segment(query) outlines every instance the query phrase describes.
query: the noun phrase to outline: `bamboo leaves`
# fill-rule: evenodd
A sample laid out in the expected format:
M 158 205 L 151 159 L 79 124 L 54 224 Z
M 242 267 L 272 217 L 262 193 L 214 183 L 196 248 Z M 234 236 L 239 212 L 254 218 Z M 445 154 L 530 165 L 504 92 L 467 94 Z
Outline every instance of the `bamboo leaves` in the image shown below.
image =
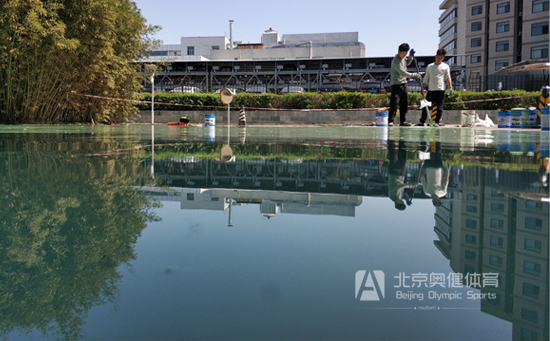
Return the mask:
M 9 124 L 28 123 L 95 122 L 125 121 L 127 116 L 135 111 L 134 107 L 127 103 L 91 100 L 72 96 L 72 92 L 117 97 L 132 98 L 140 86 L 134 62 L 150 47 L 154 40 L 147 38 L 158 28 L 147 26 L 133 0 L 92 0 L 74 1 L 68 0 L 40 1 L 6 0 L 0 6 L 0 122 Z

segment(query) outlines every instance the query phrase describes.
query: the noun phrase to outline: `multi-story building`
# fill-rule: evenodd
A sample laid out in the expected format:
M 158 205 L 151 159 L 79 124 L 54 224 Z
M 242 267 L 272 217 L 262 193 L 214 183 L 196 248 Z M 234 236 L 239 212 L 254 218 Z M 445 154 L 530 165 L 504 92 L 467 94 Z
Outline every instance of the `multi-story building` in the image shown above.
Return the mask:
M 548 340 L 548 279 L 549 205 L 541 200 L 542 193 L 527 190 L 528 186 L 536 177 L 535 173 L 471 167 L 462 170 L 456 185 L 449 192 L 446 212 L 443 216 L 440 209 L 435 211 L 435 232 L 439 238 L 434 243 L 449 260 L 451 268 L 456 272 L 464 274 L 473 273 L 498 273 L 498 287 L 480 288 L 483 293 L 491 292 L 495 294 L 494 299 L 484 299 L 481 303 L 481 310 L 512 323 L 513 340 Z
M 460 0 L 444 0 L 439 7 L 444 11 L 440 17 L 440 42 L 439 47 L 447 49 L 453 55 L 467 55 L 466 61 L 467 77 L 471 79 L 493 75 L 503 69 L 518 62 L 530 60 L 548 60 L 549 36 L 548 30 L 549 24 L 549 0 Z

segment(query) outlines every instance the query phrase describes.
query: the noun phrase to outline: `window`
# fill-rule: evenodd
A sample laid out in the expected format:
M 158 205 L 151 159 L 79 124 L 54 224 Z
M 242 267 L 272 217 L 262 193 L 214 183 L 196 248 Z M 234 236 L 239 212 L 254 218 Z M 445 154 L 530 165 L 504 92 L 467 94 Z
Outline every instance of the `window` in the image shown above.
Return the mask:
M 467 194 L 466 199 L 470 201 L 477 201 L 478 197 L 477 195 L 471 194 Z
M 466 208 L 466 212 L 473 213 L 477 213 L 477 207 L 475 206 L 467 205 Z M 473 54 L 472 57 L 474 56 Z M 479 54 L 478 56 L 480 56 Z
M 510 50 L 509 49 L 509 41 L 507 40 L 505 41 L 500 41 L 496 42 L 496 52 L 501 52 Z
M 466 234 L 465 237 L 466 244 L 467 243 L 471 244 L 475 244 L 477 243 L 477 239 L 476 236 Z
M 466 219 L 465 223 L 466 228 L 473 229 L 475 230 L 477 227 L 477 221 L 472 219 Z
M 535 311 L 533 311 L 528 309 L 522 308 L 521 311 L 521 315 L 522 319 L 532 322 L 537 323 L 538 321 L 538 313 Z
M 491 211 L 494 212 L 504 212 L 504 205 L 499 203 L 492 203 L 491 206 Z M 496 69 L 498 70 L 501 69 L 497 66 L 501 65 L 504 65 L 504 67 L 508 66 L 508 61 L 506 60 L 502 61 L 496 61 Z
M 166 56 L 168 55 L 168 51 L 153 51 L 148 53 L 151 56 Z
M 532 12 L 535 13 L 546 11 L 550 10 L 549 9 L 549 0 L 534 0 L 532 4 Z
M 496 266 L 500 266 L 499 267 L 503 265 L 503 259 L 500 257 L 494 255 L 490 255 L 489 258 L 489 263 Z
M 548 58 L 548 45 L 543 45 L 541 46 L 537 46 L 531 47 L 531 59 L 541 59 Z
M 535 332 L 530 330 L 523 327 L 521 328 L 520 339 L 522 341 L 538 341 L 538 334 Z
M 219 50 L 219 46 L 211 46 L 211 49 L 214 50 Z
M 479 22 L 473 22 L 471 25 L 471 29 L 472 33 L 474 31 L 478 31 L 482 30 L 482 23 L 481 21 Z
M 508 66 L 508 61 L 506 60 L 498 60 L 496 61 L 495 62 L 495 71 L 497 71 Z M 502 204 L 491 204 L 491 211 L 496 212 L 504 212 L 504 205 Z
M 495 189 L 491 189 L 491 197 L 495 198 L 498 197 L 504 197 L 504 194 L 501 192 Z
M 528 251 L 531 251 L 539 253 L 541 252 L 541 248 L 542 244 L 540 240 L 531 239 L 529 238 L 525 238 L 524 241 L 524 249 Z
M 476 257 L 476 253 L 472 251 L 468 250 L 465 250 L 465 259 L 475 261 Z
M 525 217 L 525 228 L 535 230 L 541 230 L 542 226 L 542 219 L 540 219 L 532 217 Z
M 522 292 L 523 296 L 525 296 L 533 298 L 539 298 L 540 294 L 540 287 L 526 282 L 524 282 L 523 285 Z
M 549 33 L 549 23 L 547 22 L 543 22 L 541 23 L 535 23 L 531 25 L 531 36 L 535 36 L 547 34 Z
M 453 19 L 456 17 L 456 9 L 455 9 L 440 22 L 440 29 L 441 29 Z
M 187 193 L 187 200 L 190 201 L 194 201 L 194 193 Z
M 498 248 L 502 248 L 503 246 L 503 238 L 498 237 L 494 236 L 490 236 L 490 246 Z
M 187 46 L 187 55 L 193 55 L 195 54 L 195 50 L 194 46 Z
M 472 7 L 472 13 L 471 11 L 472 16 L 477 15 L 479 15 L 483 13 L 482 8 L 484 7 L 481 5 L 477 6 Z
M 443 33 L 440 37 L 440 42 L 444 41 L 446 39 L 456 32 L 456 27 L 454 24 L 453 26 Z
M 480 63 L 481 61 L 481 55 L 479 54 L 474 54 L 476 55 L 471 55 L 470 62 L 473 63 Z M 467 206 L 467 210 L 468 212 L 468 208 Z
M 501 14 L 510 12 L 510 2 L 504 2 L 506 3 L 497 4 L 497 14 Z
M 504 221 L 500 219 L 495 218 L 491 218 L 490 223 L 490 227 L 492 228 L 499 229 L 503 229 L 504 225 Z
M 447 51 L 449 51 L 456 48 L 456 41 L 454 40 L 452 41 L 443 48 Z
M 499 33 L 508 32 L 510 28 L 509 21 L 504 21 L 506 22 L 501 22 L 496 24 L 496 33 Z
M 529 200 L 526 200 L 525 203 L 525 209 L 541 211 L 543 207 L 543 203 L 541 202 Z
M 471 47 L 478 47 L 482 45 L 481 40 L 481 38 L 472 38 L 471 41 Z
M 537 263 L 530 261 L 524 261 L 523 266 L 523 272 L 528 274 L 536 276 L 540 276 L 541 274 L 541 265 L 538 263 Z

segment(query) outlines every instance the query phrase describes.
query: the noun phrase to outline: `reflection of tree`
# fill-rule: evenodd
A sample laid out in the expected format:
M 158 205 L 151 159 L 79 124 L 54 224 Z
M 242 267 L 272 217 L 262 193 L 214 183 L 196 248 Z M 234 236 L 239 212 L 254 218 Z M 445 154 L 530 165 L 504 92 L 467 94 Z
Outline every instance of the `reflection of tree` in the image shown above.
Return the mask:
M 135 258 L 133 246 L 148 221 L 156 218 L 152 212 L 153 204 L 130 186 L 144 177 L 144 170 L 139 167 L 139 160 L 126 157 L 114 159 L 96 158 L 70 158 L 59 154 L 6 152 L 0 155 L 0 254 L 0 337 L 16 329 L 28 334 L 34 329 L 46 334 L 56 334 L 61 338 L 75 340 L 80 337 L 80 328 L 89 309 L 93 306 L 115 300 L 117 296 L 117 282 L 121 279 L 116 267 Z

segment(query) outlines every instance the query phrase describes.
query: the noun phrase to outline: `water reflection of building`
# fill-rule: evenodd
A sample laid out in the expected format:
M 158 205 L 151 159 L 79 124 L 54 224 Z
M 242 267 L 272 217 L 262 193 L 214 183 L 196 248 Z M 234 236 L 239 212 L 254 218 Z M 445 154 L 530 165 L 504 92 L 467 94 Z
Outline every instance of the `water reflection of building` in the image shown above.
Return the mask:
M 454 175 L 456 184 L 449 194 L 449 199 L 445 205 L 437 209 L 435 215 L 435 231 L 439 239 L 434 243 L 450 261 L 451 268 L 458 273 L 500 273 L 498 289 L 491 287 L 489 291 L 497 293 L 497 298 L 493 300 L 483 300 L 480 307 L 483 311 L 513 323 L 513 340 L 548 340 L 549 318 L 548 290 L 549 246 L 549 204 L 540 200 L 548 194 L 541 191 L 536 173 L 516 171 L 516 172 L 477 167 L 470 167 Z
M 293 160 L 283 159 L 239 160 L 229 163 L 223 163 L 213 159 L 183 158 L 173 158 L 169 160 L 155 160 L 155 175 L 157 179 L 165 181 L 168 185 L 176 187 L 209 188 L 230 188 L 319 193 L 333 193 L 378 196 L 387 196 L 387 163 L 376 160 Z M 419 163 L 408 163 L 406 177 L 409 182 L 416 181 L 418 175 Z
M 150 196 L 161 201 L 180 201 L 180 209 L 217 210 L 224 211 L 232 205 L 249 204 L 258 204 L 261 214 L 267 217 L 273 217 L 280 213 L 323 215 L 355 216 L 355 207 L 362 204 L 362 196 L 339 194 L 303 193 L 276 191 L 227 189 L 211 189 L 179 188 L 173 187 L 165 188 L 143 187 L 139 189 L 147 191 Z

